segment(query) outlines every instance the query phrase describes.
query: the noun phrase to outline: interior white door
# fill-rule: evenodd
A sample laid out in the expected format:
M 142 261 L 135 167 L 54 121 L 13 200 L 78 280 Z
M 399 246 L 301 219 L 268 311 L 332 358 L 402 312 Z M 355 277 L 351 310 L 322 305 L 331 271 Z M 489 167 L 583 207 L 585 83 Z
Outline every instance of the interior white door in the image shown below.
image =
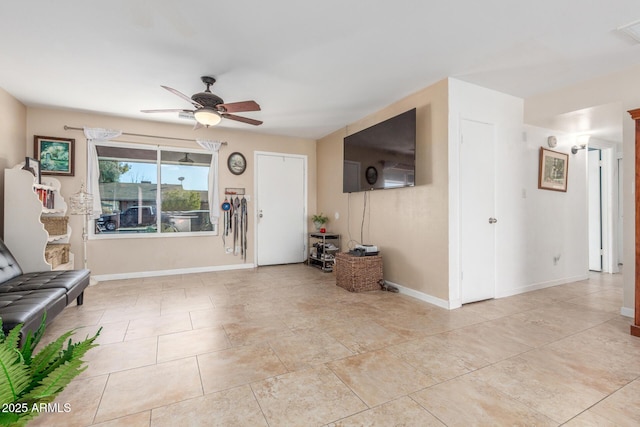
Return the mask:
M 601 151 L 597 149 L 590 149 L 588 152 L 588 227 L 589 249 L 589 270 L 596 271 L 602 271 L 602 210 L 601 168 L 600 164 L 601 158 Z
M 495 142 L 493 125 L 469 120 L 461 120 L 460 163 L 460 229 L 461 303 L 466 303 L 495 298 L 495 232 L 498 220 L 495 214 Z
M 256 261 L 258 266 L 304 262 L 305 258 L 306 202 L 306 157 L 271 153 L 256 153 L 256 194 L 257 224 Z

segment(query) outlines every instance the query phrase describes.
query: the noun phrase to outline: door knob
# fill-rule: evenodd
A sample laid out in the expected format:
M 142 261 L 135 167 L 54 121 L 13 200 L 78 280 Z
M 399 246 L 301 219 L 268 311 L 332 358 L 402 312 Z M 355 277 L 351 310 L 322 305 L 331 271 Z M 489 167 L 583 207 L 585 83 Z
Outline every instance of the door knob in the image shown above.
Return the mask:
M 261 218 L 263 217 L 263 213 L 262 210 L 259 210 L 259 216 L 258 214 L 259 218 Z
M 496 218 L 490 217 L 488 221 L 490 224 L 494 224 L 497 223 L 498 220 Z

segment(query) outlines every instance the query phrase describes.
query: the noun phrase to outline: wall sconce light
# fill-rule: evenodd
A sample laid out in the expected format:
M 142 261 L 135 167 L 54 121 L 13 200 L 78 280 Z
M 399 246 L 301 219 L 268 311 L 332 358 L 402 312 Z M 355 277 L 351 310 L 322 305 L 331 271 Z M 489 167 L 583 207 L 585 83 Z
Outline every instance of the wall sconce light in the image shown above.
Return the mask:
M 586 144 L 581 144 L 583 145 L 574 145 L 571 149 L 572 154 L 577 154 L 578 151 L 586 148 Z
M 578 144 L 573 146 L 571 149 L 572 154 L 576 154 L 579 150 L 586 149 L 589 141 L 590 139 L 590 135 L 578 135 L 577 140 Z

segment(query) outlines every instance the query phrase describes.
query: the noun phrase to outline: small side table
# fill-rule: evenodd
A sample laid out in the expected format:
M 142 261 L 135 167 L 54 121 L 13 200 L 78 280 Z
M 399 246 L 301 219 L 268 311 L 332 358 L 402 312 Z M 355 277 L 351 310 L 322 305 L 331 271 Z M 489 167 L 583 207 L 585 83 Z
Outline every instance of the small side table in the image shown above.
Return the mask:
M 336 276 L 336 285 L 345 289 L 351 292 L 357 292 L 377 290 L 381 289 L 380 281 L 383 280 L 383 272 L 382 259 L 381 255 L 367 256 L 358 257 L 344 252 L 336 254 L 335 266 Z
M 308 234 L 308 246 L 309 250 L 308 261 L 308 265 L 316 267 L 326 272 L 332 272 L 335 260 L 335 255 L 340 249 L 340 234 L 314 232 Z

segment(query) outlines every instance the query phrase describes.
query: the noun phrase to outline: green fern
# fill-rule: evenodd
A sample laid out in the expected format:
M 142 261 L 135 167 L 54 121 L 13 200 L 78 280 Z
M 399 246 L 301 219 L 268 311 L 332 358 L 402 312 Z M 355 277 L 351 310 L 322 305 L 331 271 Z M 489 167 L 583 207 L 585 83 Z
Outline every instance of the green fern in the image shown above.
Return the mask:
M 31 377 L 29 367 L 21 363 L 19 352 L 12 348 L 2 345 L 0 348 L 0 402 L 4 403 L 16 401 L 24 391 L 30 385 Z
M 59 364 L 64 362 L 61 357 L 63 350 L 64 342 L 72 335 L 72 331 L 68 331 L 42 349 L 32 360 L 30 365 L 33 373 L 35 382 L 37 382 L 44 378 L 49 372 L 56 368 Z
M 22 401 L 35 402 L 43 402 L 47 403 L 53 400 L 57 394 L 65 388 L 73 378 L 86 369 L 86 367 L 83 368 L 84 361 L 78 359 L 74 360 L 63 364 L 59 366 L 40 382 L 39 386 L 23 397 Z
M 18 325 L 19 327 L 13 328 L 5 338 L 4 343 L 7 348 L 17 348 L 20 341 L 20 336 L 21 328 L 22 325 Z
M 35 347 L 40 341 L 44 335 L 46 327 L 46 312 L 45 312 L 41 323 L 35 334 L 28 333 L 25 339 L 24 345 L 21 350 L 23 357 L 24 363 L 28 365 L 31 364 L 33 352 L 35 349 Z
M 2 329 L 2 321 L 0 317 L 0 405 L 4 407 L 13 405 L 22 408 L 31 408 L 42 403 L 50 403 L 78 375 L 86 369 L 85 362 L 81 359 L 90 349 L 98 345 L 94 343 L 103 328 L 100 328 L 94 336 L 85 338 L 82 342 L 73 343 L 70 338 L 74 331 L 66 332 L 34 355 L 34 351 L 44 334 L 47 317 L 43 317 L 41 324 L 35 334 L 29 332 L 25 338 L 23 346 L 19 348 L 20 336 L 23 324 L 19 324 L 5 335 Z M 37 416 L 39 412 L 28 410 L 20 413 L 0 412 L 0 425 L 21 426 L 25 425 L 27 421 Z

